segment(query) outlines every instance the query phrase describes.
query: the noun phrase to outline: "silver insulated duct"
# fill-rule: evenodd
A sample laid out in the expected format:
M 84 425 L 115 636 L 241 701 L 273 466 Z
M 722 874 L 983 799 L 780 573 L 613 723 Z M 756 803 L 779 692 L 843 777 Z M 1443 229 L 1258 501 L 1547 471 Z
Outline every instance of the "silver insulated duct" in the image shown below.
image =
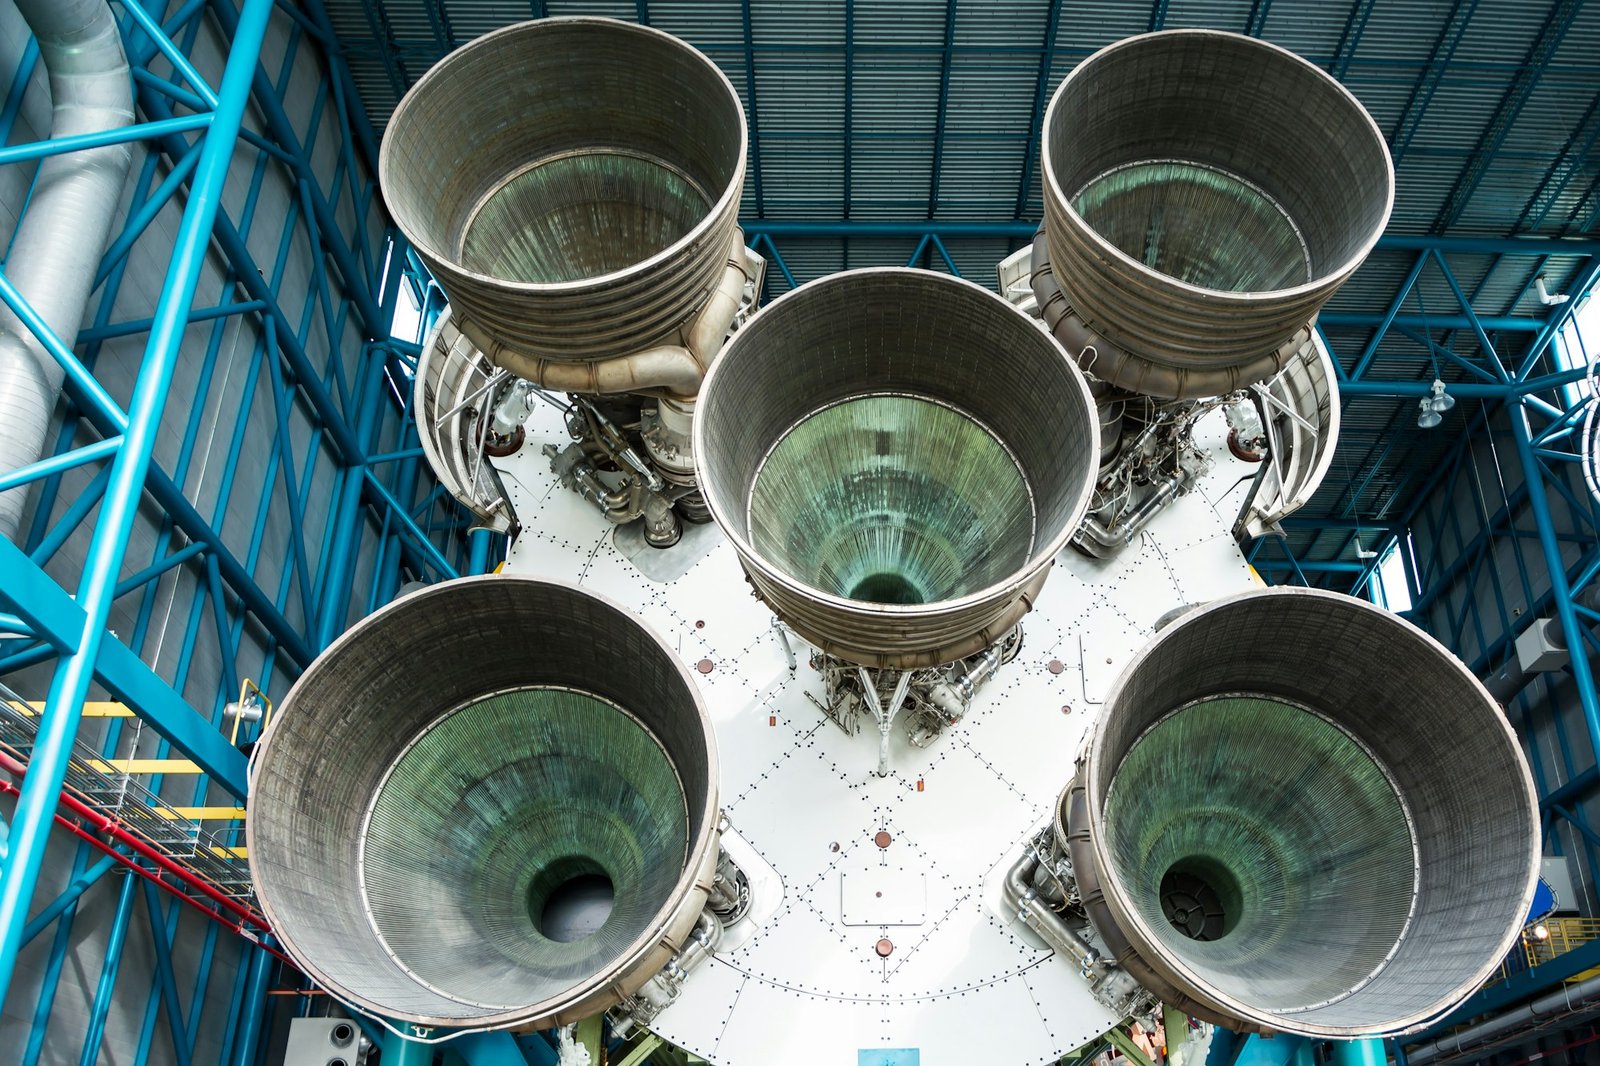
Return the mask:
M 39 167 L 6 264 L 7 277 L 50 328 L 70 346 L 82 322 L 95 271 L 117 213 L 131 158 L 128 144 L 47 156 Z M 131 125 L 133 114 L 130 74 L 115 19 L 105 0 L 16 0 L 16 6 L 34 33 L 51 88 L 53 140 Z M 8 472 L 35 462 L 42 455 L 64 371 L 9 309 L 0 304 L 0 472 Z M 21 488 L 0 494 L 0 536 L 16 539 L 28 493 Z
M 247 824 L 250 865 L 260 902 L 282 944 L 305 972 L 341 999 L 382 1016 L 429 1026 L 527 1028 L 567 1023 L 607 1009 L 633 993 L 687 945 L 715 877 L 719 841 L 714 738 L 695 684 L 671 649 L 618 605 L 570 585 L 495 575 L 442 583 L 402 597 L 345 633 L 295 682 L 257 752 Z
M 1095 408 L 1081 374 L 1057 344 L 999 296 L 951 276 L 910 269 L 873 269 L 841 273 L 805 284 L 756 314 L 733 338 L 705 380 L 693 433 L 697 475 L 712 516 L 730 538 L 757 593 L 785 623 L 826 653 L 865 666 L 907 669 L 950 662 L 992 646 L 1016 626 L 1036 597 L 1054 557 L 1082 519 L 1099 457 Z
M 1111 691 L 1073 783 L 1062 797 L 1056 829 L 1059 848 L 1068 852 L 1085 911 L 1108 956 L 1166 1003 L 1234 1029 L 1349 1038 L 1414 1031 L 1446 1013 L 1485 981 L 1515 941 L 1529 908 L 1539 868 L 1539 819 L 1532 782 L 1513 731 L 1480 683 L 1436 641 L 1396 616 L 1345 595 L 1281 587 L 1232 597 L 1191 611 L 1168 625 L 1126 668 Z
M 738 236 L 737 216 L 746 156 L 745 114 L 733 86 L 710 59 L 677 38 L 647 27 L 600 18 L 559 18 L 517 24 L 483 36 L 448 55 L 413 85 L 390 118 L 380 153 L 379 177 L 391 214 L 448 294 L 460 330 L 497 364 L 508 365 L 502 351 L 539 361 L 595 361 L 639 352 L 675 337 L 705 305 L 725 273 Z M 542 376 L 525 365 L 510 367 L 533 381 Z
M 1042 138 L 1045 241 L 1035 246 L 1034 268 L 1052 275 L 1033 284 L 1041 312 L 1062 342 L 1095 377 L 1135 392 L 1168 399 L 1219 395 L 1278 373 L 1307 340 L 1315 314 L 1370 253 L 1389 217 L 1394 195 L 1393 169 L 1382 133 L 1354 96 L 1327 73 L 1288 51 L 1254 38 L 1213 30 L 1173 30 L 1129 38 L 1094 53 L 1063 79 L 1046 113 Z

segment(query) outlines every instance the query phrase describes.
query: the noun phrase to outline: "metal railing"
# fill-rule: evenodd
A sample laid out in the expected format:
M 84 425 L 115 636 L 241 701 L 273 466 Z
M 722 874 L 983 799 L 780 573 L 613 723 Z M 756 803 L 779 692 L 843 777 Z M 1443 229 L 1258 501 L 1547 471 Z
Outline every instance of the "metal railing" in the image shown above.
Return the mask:
M 1600 938 L 1600 919 L 1579 917 L 1551 917 L 1530 923 L 1524 928 L 1517 944 L 1507 957 L 1491 983 L 1505 980 L 1511 976 L 1542 964 Z M 1568 979 L 1576 980 L 1591 976 L 1594 971 L 1587 971 Z
M 226 896 L 254 910 L 255 904 L 246 855 L 241 838 L 241 822 L 226 823 L 226 828 L 211 828 L 167 802 L 144 785 L 137 774 L 116 770 L 115 761 L 106 759 L 78 738 L 73 746 L 62 790 L 117 824 L 122 829 Z M 0 750 L 22 764 L 30 763 L 39 724 L 39 712 L 9 689 L 0 684 Z

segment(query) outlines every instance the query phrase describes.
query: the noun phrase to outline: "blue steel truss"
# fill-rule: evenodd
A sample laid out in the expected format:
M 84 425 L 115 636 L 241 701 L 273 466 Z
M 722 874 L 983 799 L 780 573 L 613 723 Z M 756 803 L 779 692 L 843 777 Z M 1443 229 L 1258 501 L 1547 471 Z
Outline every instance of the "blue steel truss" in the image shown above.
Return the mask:
M 52 335 L 0 269 L 0 295 L 66 372 L 66 417 L 49 455 L 27 468 L 0 473 L 0 489 L 34 486 L 37 518 L 18 543 L 0 537 L 0 680 L 34 666 L 51 671 L 39 732 L 5 839 L 0 891 L 0 999 L 6 998 L 20 946 L 53 930 L 53 944 L 20 1063 L 38 1062 L 80 898 L 117 866 L 138 867 L 143 876 L 122 878 L 81 1060 L 96 1061 L 113 997 L 145 995 L 145 1017 L 135 1061 L 145 1062 L 161 1018 L 180 1064 L 191 1060 L 221 925 L 208 926 L 196 973 L 175 971 L 170 953 L 183 903 L 156 888 L 167 874 L 123 847 L 110 855 L 80 844 L 66 891 L 48 901 L 33 896 L 51 826 L 75 822 L 58 808 L 69 751 L 93 684 L 112 694 L 164 738 L 157 754 L 187 757 L 199 767 L 192 802 L 203 803 L 211 784 L 244 799 L 247 761 L 223 730 L 223 711 L 249 667 L 262 687 L 292 678 L 358 614 L 384 604 L 408 575 L 435 580 L 488 569 L 492 546 L 437 488 L 421 457 L 409 406 L 417 345 L 389 336 L 402 285 L 425 294 L 428 278 L 394 232 L 385 245 L 346 238 L 339 208 L 365 221 L 374 205 L 376 146 L 320 5 L 190 0 L 166 12 L 135 0 L 119 0 L 120 23 L 134 79 L 140 121 L 116 133 L 0 147 L 0 167 L 117 141 L 140 141 L 149 148 L 124 225 L 100 263 L 94 320 L 74 338 Z M 198 417 L 183 418 L 168 397 L 181 350 L 208 336 L 202 381 L 211 382 L 227 320 L 242 317 L 253 326 L 248 381 L 264 383 L 239 390 L 223 485 L 204 507 L 180 488 L 199 444 Z M 267 930 L 245 928 L 250 944 L 232 989 L 222 1061 L 248 1066 L 261 1057 L 273 982 L 299 979 L 278 965 Z M 253 157 L 256 190 L 267 168 L 283 168 L 298 194 L 282 216 L 259 221 L 282 229 L 275 263 L 254 257 L 255 192 L 234 212 L 221 206 L 230 169 Z M 196 577 L 179 667 L 162 672 L 137 654 L 149 630 L 158 582 L 180 568 Z M 118 322 L 112 315 L 133 248 L 171 242 L 166 275 L 150 318 Z M 125 403 L 96 375 L 96 357 L 108 339 L 146 336 L 135 384 Z M 251 406 L 270 413 L 277 427 L 263 485 L 234 484 Z M 208 614 L 226 660 L 217 689 L 202 701 L 185 700 L 191 650 Z M 301 47 L 322 56 L 309 126 L 290 120 L 282 93 Z M 211 85 L 189 58 L 204 26 L 230 42 L 220 80 Z M 39 52 L 30 44 L 0 112 L 0 145 L 9 137 Z M 120 964 L 130 929 L 143 922 L 155 947 L 154 973 L 124 973 Z M 323 527 L 307 528 L 305 507 L 318 468 L 334 470 L 335 500 Z M 305 306 L 285 306 L 278 285 L 294 246 L 313 276 Z M 231 501 L 257 505 L 249 552 L 236 553 L 221 532 Z M 150 558 L 130 556 L 129 535 L 140 509 L 160 511 L 160 533 Z M 259 52 L 271 19 L 288 20 L 288 53 L 281 72 L 266 71 Z M 289 530 L 283 572 L 266 572 L 260 552 L 268 518 Z M 195 307 L 196 282 L 208 255 L 226 268 L 222 300 Z M 163 416 L 187 429 L 172 470 L 152 458 Z M 132 633 L 108 633 L 110 611 L 124 596 L 140 604 Z M 75 535 L 89 545 L 80 571 L 61 578 L 58 551 Z M 80 467 L 96 471 L 87 491 L 64 507 L 62 474 Z M 312 165 L 313 146 L 332 137 L 339 156 L 330 182 Z M 339 339 L 352 321 L 364 341 L 350 376 Z M 151 226 L 168 203 L 184 205 L 175 237 Z M 267 647 L 259 666 L 239 661 L 247 628 Z M 326 359 L 313 358 L 312 330 L 329 337 Z M 119 729 L 114 721 L 101 754 L 114 755 Z M 309 421 L 310 437 L 291 433 L 291 420 Z M 262 119 L 260 133 L 244 124 L 247 109 Z
M 184 674 L 162 675 L 137 656 L 158 579 L 180 567 L 204 576 L 189 611 L 188 643 L 210 614 L 226 656 L 249 625 L 267 633 L 266 673 L 292 677 L 341 631 L 348 617 L 386 603 L 408 572 L 436 579 L 489 568 L 494 547 L 488 535 L 471 533 L 422 465 L 408 406 L 417 345 L 388 335 L 395 305 L 409 285 L 433 315 L 440 304 L 420 265 L 391 231 L 387 260 L 343 236 L 336 210 L 347 197 L 363 218 L 372 203 L 375 145 L 321 3 L 274 6 L 267 0 L 191 0 L 160 16 L 128 0 L 119 5 L 143 121 L 112 136 L 0 147 L 0 167 L 127 138 L 155 147 L 136 183 L 134 207 L 101 263 L 99 313 L 74 339 L 52 336 L 0 272 L 0 295 L 66 370 L 69 415 L 50 456 L 23 470 L 0 474 L 0 489 L 38 483 L 40 517 L 21 543 L 0 542 L 0 675 L 53 663 L 41 737 L 9 830 L 0 891 L 0 999 L 21 944 L 54 928 L 54 949 L 23 1063 L 36 1062 L 78 900 L 121 861 L 80 850 L 68 888 L 26 921 L 71 742 L 92 683 L 106 688 L 208 775 L 196 784 L 197 801 L 210 781 L 243 798 L 244 758 L 222 735 L 222 708 L 237 690 L 241 665 L 231 661 L 209 704 L 186 701 Z M 1457 584 L 1498 563 L 1493 546 L 1507 539 L 1536 546 L 1518 556 L 1515 580 L 1583 646 L 1600 616 L 1575 600 L 1600 574 L 1599 515 L 1571 497 L 1564 446 L 1576 423 L 1561 388 L 1578 374 L 1555 368 L 1546 353 L 1577 300 L 1547 313 L 1480 313 L 1452 270 L 1454 256 L 1490 256 L 1527 265 L 1528 285 L 1545 261 L 1577 258 L 1575 296 L 1600 275 L 1600 241 L 1552 238 L 1387 237 L 1379 249 L 1415 254 L 1414 268 L 1388 308 L 1326 315 L 1325 328 L 1371 331 L 1364 345 L 1332 344 L 1345 398 L 1386 397 L 1403 413 L 1443 365 L 1456 398 L 1486 405 L 1443 464 L 1408 488 L 1413 505 L 1380 527 L 1391 544 L 1425 520 L 1424 501 L 1464 481 L 1474 435 L 1498 418 L 1512 443 L 1525 482 L 1477 532 L 1466 531 L 1458 559 L 1420 559 L 1408 569 L 1418 615 Z M 236 555 L 220 534 L 241 437 L 231 441 L 229 487 L 208 515 L 178 487 L 198 441 L 191 421 L 174 471 L 151 458 L 184 331 L 200 322 L 214 326 L 206 365 L 215 365 L 221 322 L 240 315 L 260 325 L 253 362 L 271 378 L 267 396 L 241 394 L 239 424 L 252 402 L 271 405 L 279 428 L 265 485 L 240 487 L 264 500 L 283 492 L 292 545 L 282 573 L 259 573 L 257 551 Z M 169 956 L 179 902 L 161 899 L 150 881 L 123 879 L 84 1051 L 92 1062 L 113 996 L 131 981 L 148 989 L 141 1062 L 161 1017 L 183 1062 L 192 1046 L 219 927 L 211 927 L 187 998 Z M 1032 222 L 833 222 L 746 220 L 750 243 L 773 261 L 773 290 L 798 280 L 781 252 L 786 242 L 811 238 L 903 238 L 915 244 L 907 263 L 959 272 L 952 248 L 967 240 L 1026 241 Z M 233 215 L 220 207 L 224 178 L 236 153 L 255 153 L 257 168 L 286 167 L 297 183 L 276 265 L 257 261 L 248 248 L 255 202 Z M 186 203 L 155 313 L 146 320 L 111 320 L 131 250 L 175 197 Z M 282 106 L 281 82 L 258 62 L 264 30 L 270 17 L 293 20 L 291 47 L 315 47 L 328 58 L 310 129 L 297 128 Z M 257 1062 L 277 960 L 254 946 L 233 987 L 224 1062 Z M 1263 571 L 1360 592 L 1376 564 L 1297 556 L 1265 541 L 1252 552 Z M 1493 634 L 1472 665 L 1491 670 L 1538 611 L 1489 619 L 1490 607 L 1473 601 L 1456 610 L 1440 639 L 1457 638 L 1470 627 Z M 1550 788 L 1536 760 L 1546 816 L 1575 822 L 1595 863 L 1600 837 L 1573 812 L 1600 772 L 1578 770 L 1563 738 L 1564 783 Z M 145 357 L 129 401 L 120 404 L 95 374 L 96 354 L 107 339 L 147 334 Z M 310 242 L 314 282 L 306 307 L 283 307 L 276 286 L 291 237 Z M 202 19 L 214 19 L 231 43 L 226 70 L 213 88 L 187 58 Z M 141 909 L 158 946 L 154 973 L 118 978 L 122 946 Z M 319 365 L 307 349 L 312 327 L 337 337 L 352 320 L 366 339 L 353 376 L 334 353 Z M 320 463 L 336 469 L 336 502 L 323 529 L 304 527 L 311 473 Z M 1430 316 L 1405 310 L 1414 285 L 1430 269 L 1445 279 L 1460 305 Z M 90 551 L 73 588 L 44 568 L 78 527 L 93 528 Z M 193 307 L 194 280 L 209 247 L 228 263 L 227 296 L 212 306 Z M 165 531 L 149 561 L 125 558 L 135 509 L 159 507 Z M 1574 656 L 1572 668 L 1591 750 L 1600 752 L 1600 707 L 1586 656 Z M 320 182 L 310 160 L 321 122 L 337 124 L 340 160 L 334 182 Z M 50 523 L 62 473 L 80 466 L 97 470 L 91 489 Z M 141 629 L 123 639 L 105 631 L 112 603 L 126 596 L 143 603 Z M 1348 503 L 1308 521 L 1356 534 L 1375 527 L 1362 521 L 1357 492 Z M 1410 339 L 1415 375 L 1379 363 L 1386 340 Z M 30 52 L 0 115 L 0 134 L 7 134 L 37 52 Z M 316 432 L 302 455 L 293 448 L 289 412 L 310 412 Z M 397 90 L 414 77 L 392 48 L 382 54 Z M 364 548 L 377 546 L 371 581 L 356 582 Z M 1437 343 L 1433 330 L 1456 330 L 1476 345 Z M 263 133 L 240 127 L 247 106 L 265 118 Z M 441 9 L 435 27 L 442 46 L 457 43 Z M 1539 711 L 1538 686 L 1519 700 L 1523 717 Z M 764 215 L 758 155 L 752 209 Z M 746 49 L 751 36 L 749 3 L 741 5 Z M 294 599 L 305 622 L 292 624 L 285 609 Z M 936 164 L 928 213 L 940 199 Z M 1016 214 L 1022 216 L 1031 191 L 1023 184 Z M 1537 575 L 1547 575 L 1548 590 L 1533 595 Z M 1577 560 L 1562 546 L 1585 542 Z M 1050 72 L 1041 64 L 1039 101 Z

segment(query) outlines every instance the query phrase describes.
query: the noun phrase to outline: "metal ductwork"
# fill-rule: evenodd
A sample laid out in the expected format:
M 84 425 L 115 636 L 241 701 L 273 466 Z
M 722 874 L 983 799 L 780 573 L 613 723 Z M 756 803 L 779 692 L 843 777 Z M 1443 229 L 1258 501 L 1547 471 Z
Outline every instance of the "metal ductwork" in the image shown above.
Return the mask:
M 1168 624 L 1122 673 L 1107 700 L 1073 784 L 1063 793 L 1055 831 L 1104 954 L 1163 1001 L 1233 1029 L 1343 1038 L 1413 1032 L 1446 1013 L 1486 980 L 1515 941 L 1529 908 L 1539 869 L 1539 819 L 1532 783 L 1513 731 L 1477 680 L 1438 643 L 1408 623 L 1367 603 L 1333 593 L 1283 588 L 1243 594 L 1190 611 Z
M 1600 1004 L 1600 976 L 1592 976 L 1579 980 L 1570 980 L 1556 989 L 1521 1006 L 1510 1009 L 1416 1047 L 1405 1050 L 1405 1061 L 1420 1066 L 1449 1062 L 1468 1057 L 1483 1062 L 1495 1049 L 1515 1040 L 1531 1040 L 1541 1030 L 1562 1022 L 1573 1025 L 1578 1019 L 1574 1016 L 1592 1011 Z
M 674 37 L 648 27 L 600 18 L 558 18 L 522 23 L 482 36 L 447 56 L 414 84 L 391 116 L 380 154 L 380 179 L 392 216 L 445 289 L 462 333 L 498 364 L 503 351 L 545 361 L 594 361 L 635 353 L 670 340 L 699 313 L 723 277 L 739 238 L 736 220 L 747 152 L 743 106 L 727 77 L 706 56 Z
M 258 750 L 247 824 L 250 864 L 260 902 L 282 944 L 304 971 L 336 996 L 375 1014 L 428 1026 L 536 1028 L 589 1017 L 630 997 L 692 942 L 717 874 L 719 838 L 714 737 L 696 687 L 674 652 L 619 605 L 567 584 L 504 575 L 448 581 L 402 597 L 346 632 L 293 686 Z
M 116 217 L 131 158 L 128 144 L 51 155 L 41 161 L 6 264 L 8 278 L 46 324 L 70 346 L 80 328 L 96 269 Z M 53 140 L 125 127 L 134 120 L 130 75 L 115 17 L 104 0 L 17 0 L 17 7 L 34 34 L 51 86 Z M 0 473 L 35 462 L 43 453 L 64 371 L 9 309 L 0 304 Z M 0 536 L 16 539 L 28 494 L 25 488 L 0 493 Z
M 1212 30 L 1172 30 L 1128 38 L 1089 56 L 1062 81 L 1046 113 L 1042 135 L 1045 247 L 1035 247 L 1034 286 L 1041 311 L 1067 349 L 1097 378 L 1135 392 L 1168 399 L 1219 395 L 1274 375 L 1309 341 L 1309 326 L 1319 309 L 1362 263 L 1384 228 L 1394 200 L 1393 169 L 1382 133 L 1354 96 L 1323 70 L 1283 49 L 1254 38 Z M 1039 272 L 1048 263 L 1052 283 L 1041 292 Z
M 950 276 L 909 269 L 872 269 L 837 274 L 801 286 L 757 314 L 734 336 L 706 379 L 693 432 L 697 475 L 712 515 L 733 543 L 759 596 L 793 629 L 827 654 L 867 666 L 906 669 L 950 662 L 992 646 L 1016 626 L 1036 597 L 1054 557 L 1083 518 L 1099 455 L 1097 416 L 1085 380 L 1060 347 L 1024 315 L 990 292 Z

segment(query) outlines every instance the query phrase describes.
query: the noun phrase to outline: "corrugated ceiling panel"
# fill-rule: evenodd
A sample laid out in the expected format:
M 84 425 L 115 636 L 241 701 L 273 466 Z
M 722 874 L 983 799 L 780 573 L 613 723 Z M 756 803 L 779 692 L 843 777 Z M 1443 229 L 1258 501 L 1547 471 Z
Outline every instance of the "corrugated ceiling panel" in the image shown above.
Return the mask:
M 1047 92 L 1093 49 L 1148 28 L 1156 5 L 1103 0 L 1069 4 L 1038 0 L 853 0 L 847 57 L 846 0 L 750 0 L 756 110 L 763 216 L 794 221 L 926 220 L 937 183 L 935 217 L 943 221 L 1037 220 L 1042 213 L 1034 127 L 1041 65 Z M 1593 48 L 1600 35 L 1600 4 L 1583 8 L 1534 82 L 1518 77 L 1557 3 L 1482 0 L 1470 6 L 1442 0 L 1371 4 L 1359 26 L 1357 1 L 1170 0 L 1164 24 L 1244 30 L 1253 11 L 1265 10 L 1263 37 L 1338 70 L 1389 138 L 1403 141 L 1392 233 L 1429 233 L 1448 209 L 1455 234 L 1572 233 L 1600 223 L 1600 85 Z M 497 0 L 325 0 L 367 111 L 380 132 L 400 91 L 440 54 L 440 40 L 460 42 L 531 15 L 535 4 Z M 1417 431 L 1408 402 L 1365 398 L 1346 407 L 1350 462 L 1383 464 L 1359 490 L 1358 508 L 1395 507 L 1394 494 L 1412 491 L 1411 465 L 1440 455 L 1453 433 Z M 736 0 L 659 0 L 646 6 L 650 22 L 703 48 L 728 73 L 742 99 L 748 94 L 743 9 Z M 1543 314 L 1528 288 L 1538 260 L 1450 254 L 1458 280 L 1485 313 Z M 853 265 L 910 255 L 912 240 L 841 240 L 780 239 L 779 247 L 801 280 Z M 1415 252 L 1381 252 L 1334 299 L 1329 312 L 1381 315 L 1415 262 Z M 1395 333 L 1378 348 L 1373 373 L 1423 381 L 1435 372 L 1422 342 Z M 946 243 L 964 275 L 991 286 L 993 265 L 1016 241 L 953 239 Z M 1456 315 L 1457 301 L 1432 265 L 1403 309 L 1407 315 Z M 555 0 L 551 12 L 636 16 L 636 3 Z M 1433 328 L 1429 334 L 1465 359 L 1483 358 L 1471 331 Z M 1349 363 L 1364 349 L 1369 329 L 1328 328 L 1335 351 Z M 1563 288 L 1586 261 L 1563 255 L 1544 266 L 1553 288 Z M 1531 334 L 1502 332 L 1491 338 L 1504 357 L 1515 360 Z M 1512 122 L 1502 100 L 1517 86 L 1530 89 Z M 757 214 L 754 167 L 746 181 L 746 215 Z M 1438 372 L 1449 382 L 1471 376 L 1446 360 Z M 845 94 L 847 68 L 852 99 L 847 160 Z M 1054 53 L 1041 52 L 1055 11 Z M 948 71 L 942 137 L 940 90 Z M 1471 194 L 1450 202 L 1459 185 Z

